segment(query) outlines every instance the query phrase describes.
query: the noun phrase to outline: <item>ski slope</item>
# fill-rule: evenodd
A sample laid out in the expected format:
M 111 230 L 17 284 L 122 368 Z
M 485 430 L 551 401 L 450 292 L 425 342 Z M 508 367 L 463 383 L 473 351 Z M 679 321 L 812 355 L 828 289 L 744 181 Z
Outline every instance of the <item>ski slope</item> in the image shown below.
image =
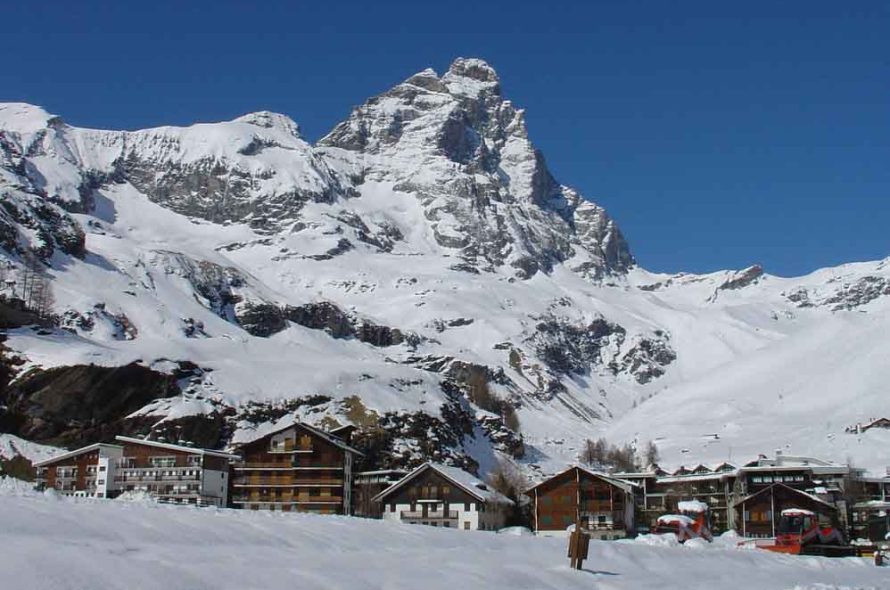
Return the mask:
M 689 544 L 682 546 L 652 538 L 623 542 L 590 542 L 590 557 L 581 572 L 570 569 L 565 556 L 565 540 L 441 529 L 343 517 L 166 506 L 137 502 L 65 499 L 35 494 L 13 480 L 0 480 L 0 579 L 4 588 L 23 590 L 228 590 L 292 588 L 328 590 L 379 589 L 396 590 L 474 588 L 493 590 L 568 590 L 572 589 L 633 590 L 656 587 L 665 590 L 793 590 L 879 590 L 890 585 L 888 570 L 874 567 L 869 560 L 856 558 L 835 559 L 776 555 L 754 549 L 736 549 L 730 538 L 711 545 Z

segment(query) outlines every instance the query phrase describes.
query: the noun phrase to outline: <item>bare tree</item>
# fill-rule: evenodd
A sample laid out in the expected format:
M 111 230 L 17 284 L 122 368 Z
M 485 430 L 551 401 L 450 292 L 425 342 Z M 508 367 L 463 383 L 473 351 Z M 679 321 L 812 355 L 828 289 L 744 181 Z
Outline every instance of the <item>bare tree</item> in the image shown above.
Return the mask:
M 647 443 L 643 451 L 643 467 L 648 467 L 657 464 L 660 458 L 658 449 L 654 442 L 650 440 Z
M 42 319 L 49 319 L 52 315 L 53 306 L 55 302 L 50 279 L 46 274 L 41 273 L 35 277 L 32 290 L 33 294 L 32 298 L 31 309 Z

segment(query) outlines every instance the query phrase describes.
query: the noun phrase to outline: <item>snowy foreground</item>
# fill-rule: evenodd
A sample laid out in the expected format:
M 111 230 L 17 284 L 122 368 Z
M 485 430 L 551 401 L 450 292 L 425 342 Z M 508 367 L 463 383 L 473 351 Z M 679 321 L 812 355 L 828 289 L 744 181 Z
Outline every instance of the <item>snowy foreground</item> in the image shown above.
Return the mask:
M 572 571 L 565 556 L 565 540 L 449 530 L 340 517 L 177 507 L 134 502 L 65 499 L 35 494 L 21 485 L 0 481 L 0 588 L 21 590 L 116 589 L 362 589 L 366 588 L 407 589 L 569 589 L 573 588 L 622 589 L 782 589 L 809 590 L 890 588 L 890 568 L 876 568 L 868 560 L 812 558 L 775 555 L 752 549 L 742 550 L 727 542 L 706 546 L 675 546 L 653 538 L 624 542 L 593 542 L 584 571 Z

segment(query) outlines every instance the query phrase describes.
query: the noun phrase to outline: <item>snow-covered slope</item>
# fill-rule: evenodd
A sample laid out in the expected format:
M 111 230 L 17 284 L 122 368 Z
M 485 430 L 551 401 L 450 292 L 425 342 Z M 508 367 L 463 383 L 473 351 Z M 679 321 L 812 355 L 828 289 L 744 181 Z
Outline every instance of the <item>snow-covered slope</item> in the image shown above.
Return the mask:
M 862 558 L 836 559 L 779 555 L 756 549 L 736 549 L 729 538 L 726 543 L 674 545 L 646 543 L 650 538 L 624 542 L 591 541 L 589 558 L 581 572 L 569 569 L 563 539 L 452 530 L 343 517 L 302 514 L 221 510 L 37 496 L 0 479 L 0 568 L 5 585 L 21 590 L 116 589 L 198 589 L 289 588 L 321 589 L 386 588 L 391 590 L 425 588 L 548 589 L 599 588 L 615 590 L 649 588 L 692 590 L 713 588 L 775 590 L 877 589 L 886 587 L 886 572 Z
M 887 442 L 880 433 L 845 434 L 844 427 L 887 413 L 882 384 L 889 381 L 890 261 L 853 264 L 791 280 L 766 275 L 758 268 L 704 275 L 657 276 L 636 266 L 621 232 L 605 211 L 554 179 L 527 137 L 523 113 L 504 98 L 495 72 L 481 60 L 459 59 L 442 77 L 427 69 L 358 108 L 314 147 L 300 138 L 297 124 L 281 114 L 253 113 L 230 122 L 129 132 L 79 130 L 29 104 L 0 104 L 0 248 L 16 266 L 32 253 L 46 263 L 63 329 L 53 331 L 13 330 L 7 344 L 29 361 L 23 368 L 91 363 L 113 367 L 135 361 L 163 372 L 181 370 L 185 360 L 199 367 L 181 380 L 183 396 L 154 402 L 136 414 L 163 419 L 234 410 L 234 438 L 250 436 L 262 420 L 248 411 L 256 401 L 276 409 L 272 418 L 295 414 L 304 420 L 376 424 L 395 432 L 392 454 L 408 462 L 469 456 L 486 470 L 499 452 L 519 455 L 518 433 L 523 434 L 526 462 L 545 466 L 573 460 L 584 438 L 607 434 L 614 442 L 655 439 L 667 464 L 746 459 L 781 447 L 882 470 L 887 460 L 872 448 Z

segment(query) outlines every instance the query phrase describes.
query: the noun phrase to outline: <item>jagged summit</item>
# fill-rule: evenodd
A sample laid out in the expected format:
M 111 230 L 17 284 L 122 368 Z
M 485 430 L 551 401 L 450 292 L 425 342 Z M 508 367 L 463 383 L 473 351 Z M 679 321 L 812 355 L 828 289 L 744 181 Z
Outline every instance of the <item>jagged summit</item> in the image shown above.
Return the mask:
M 494 68 L 485 61 L 478 58 L 467 58 L 459 57 L 454 60 L 445 75 L 449 77 L 464 77 L 476 80 L 482 82 L 499 82 L 499 78 Z
M 236 122 L 248 123 L 260 127 L 270 129 L 279 129 L 298 137 L 300 136 L 299 125 L 287 115 L 268 111 L 257 111 L 259 112 L 248 113 L 233 120 Z

